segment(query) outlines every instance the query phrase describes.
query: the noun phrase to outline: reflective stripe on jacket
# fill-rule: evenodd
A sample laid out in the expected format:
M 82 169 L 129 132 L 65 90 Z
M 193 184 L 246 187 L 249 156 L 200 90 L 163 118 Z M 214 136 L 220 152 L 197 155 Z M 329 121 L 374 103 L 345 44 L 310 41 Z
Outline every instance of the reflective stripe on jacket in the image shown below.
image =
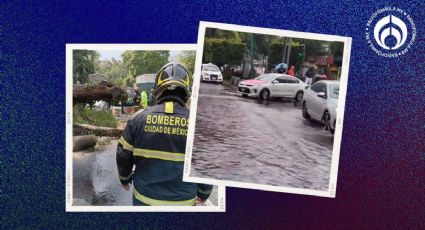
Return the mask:
M 208 198 L 211 193 L 212 185 L 207 185 L 183 182 L 182 180 L 188 123 L 189 110 L 185 107 L 183 102 L 175 98 L 168 98 L 169 100 L 162 100 L 157 104 L 137 113 L 129 120 L 117 147 L 117 163 L 120 179 L 122 184 L 127 184 L 133 179 L 134 191 L 134 198 L 143 203 L 149 205 L 165 205 L 169 206 L 182 205 L 194 205 L 196 196 L 204 200 Z M 133 165 L 136 165 L 134 175 L 131 177 Z

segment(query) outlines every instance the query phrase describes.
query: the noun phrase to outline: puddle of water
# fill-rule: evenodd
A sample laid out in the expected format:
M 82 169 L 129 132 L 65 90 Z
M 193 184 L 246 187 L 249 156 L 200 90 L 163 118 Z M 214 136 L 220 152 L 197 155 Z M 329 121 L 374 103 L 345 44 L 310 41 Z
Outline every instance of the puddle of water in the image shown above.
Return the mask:
M 214 85 L 205 87 L 202 83 L 198 105 L 191 174 L 195 176 L 236 181 L 322 190 L 327 190 L 329 180 L 333 138 L 323 128 L 314 123 L 309 124 L 302 118 L 299 104 L 287 99 L 267 101 L 261 101 L 234 96 L 222 96 L 223 87 Z
M 115 156 L 116 152 L 117 140 L 112 140 L 110 144 L 98 147 L 94 152 L 77 152 L 73 153 L 73 205 L 77 205 L 82 206 L 86 205 L 109 206 L 117 205 L 122 206 L 132 206 L 132 201 L 133 187 L 131 186 L 129 191 L 124 190 L 119 182 Z M 217 189 L 214 185 L 213 193 L 208 200 L 213 204 L 218 205 L 217 198 Z

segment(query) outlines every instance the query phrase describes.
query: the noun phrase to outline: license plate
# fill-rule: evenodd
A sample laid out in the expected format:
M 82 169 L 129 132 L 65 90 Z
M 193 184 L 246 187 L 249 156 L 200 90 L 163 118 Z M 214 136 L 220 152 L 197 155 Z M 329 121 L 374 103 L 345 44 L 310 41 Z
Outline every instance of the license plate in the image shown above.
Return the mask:
M 213 76 L 212 75 L 211 80 L 217 80 L 217 77 Z

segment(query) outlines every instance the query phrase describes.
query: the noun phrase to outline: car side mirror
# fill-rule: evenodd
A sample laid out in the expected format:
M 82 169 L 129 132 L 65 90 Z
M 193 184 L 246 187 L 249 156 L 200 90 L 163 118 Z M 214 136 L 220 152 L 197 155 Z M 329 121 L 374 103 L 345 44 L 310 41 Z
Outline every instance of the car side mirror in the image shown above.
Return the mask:
M 273 80 L 272 83 L 273 84 L 277 84 L 279 82 L 277 80 Z
M 325 93 L 323 92 L 318 92 L 317 95 L 319 97 L 327 99 L 325 98 L 327 98 Z

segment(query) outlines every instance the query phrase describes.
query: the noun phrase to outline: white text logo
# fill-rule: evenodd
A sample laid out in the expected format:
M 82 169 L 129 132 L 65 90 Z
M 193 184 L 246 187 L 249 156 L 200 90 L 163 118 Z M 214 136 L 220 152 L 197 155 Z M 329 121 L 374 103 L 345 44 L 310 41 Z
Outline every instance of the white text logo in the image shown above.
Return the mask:
M 375 12 L 368 21 L 366 31 L 366 40 L 374 52 L 381 56 L 388 57 L 397 57 L 406 53 L 410 48 L 415 40 L 416 36 L 416 28 L 411 16 L 399 8 L 391 7 L 386 7 Z M 373 27 L 373 33 L 371 29 L 369 29 Z

